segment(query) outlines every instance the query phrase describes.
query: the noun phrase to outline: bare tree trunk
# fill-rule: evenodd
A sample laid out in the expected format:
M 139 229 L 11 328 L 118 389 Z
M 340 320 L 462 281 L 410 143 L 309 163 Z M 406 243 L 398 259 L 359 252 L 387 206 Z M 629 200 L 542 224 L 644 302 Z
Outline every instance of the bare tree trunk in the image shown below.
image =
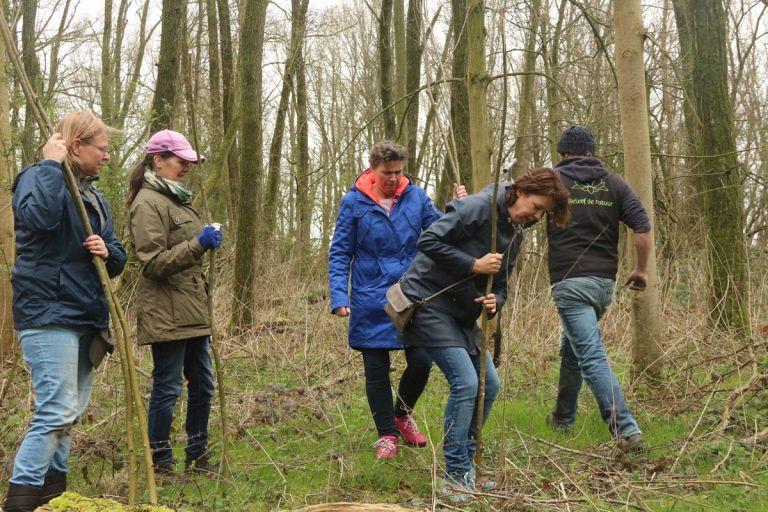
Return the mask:
M 218 26 L 218 19 L 215 0 L 205 0 L 207 20 L 208 53 L 209 61 L 209 74 L 208 72 L 211 115 L 210 131 L 211 133 L 211 153 L 217 153 L 220 143 L 225 131 L 225 126 L 223 120 L 221 90 L 221 71 L 219 47 Z
M 241 88 L 242 134 L 243 140 L 249 141 L 249 146 L 241 148 L 240 160 L 242 164 L 240 184 L 240 190 L 245 191 L 240 198 L 236 218 L 236 243 L 238 249 L 235 254 L 233 320 L 233 324 L 241 329 L 253 325 L 254 287 L 255 278 L 254 269 L 257 234 L 257 214 L 259 207 L 263 169 L 262 82 L 262 69 L 264 32 L 268 0 L 245 0 L 240 37 L 240 50 L 239 67 L 241 82 L 249 86 Z
M 223 128 L 221 132 L 225 133 L 235 118 L 235 104 L 236 100 L 235 89 L 235 63 L 231 31 L 231 18 L 228 0 L 217 0 L 219 19 L 219 26 L 222 78 L 222 94 Z M 237 217 L 234 212 L 237 212 L 239 201 L 239 192 L 234 185 L 240 183 L 239 150 L 236 138 L 227 158 L 228 177 L 230 185 L 229 189 L 231 196 L 231 208 L 233 220 Z
M 107 124 L 111 124 L 114 120 L 113 95 L 113 68 L 111 59 L 112 25 L 112 20 L 113 0 L 104 0 L 104 23 L 102 35 L 101 74 L 101 106 L 102 118 Z M 119 74 L 116 79 L 119 83 Z
M 541 0 L 532 0 L 531 4 L 529 22 L 527 28 L 527 32 L 523 61 L 523 72 L 527 74 L 522 77 L 522 85 L 519 98 L 517 134 L 515 140 L 512 175 L 517 176 L 529 169 L 532 161 L 531 152 L 525 149 L 530 143 L 532 139 L 532 125 L 531 120 L 535 108 L 534 87 L 534 74 L 537 56 L 536 49 L 539 21 L 541 14 Z
M 651 224 L 655 226 L 653 204 L 653 173 L 651 161 L 648 109 L 645 81 L 644 54 L 643 45 L 646 34 L 642 19 L 641 0 L 627 0 L 614 3 L 614 28 L 616 40 L 616 64 L 626 179 L 646 208 Z M 652 241 L 647 269 L 648 283 L 646 290 L 633 294 L 633 359 L 635 375 L 640 376 L 650 371 L 650 377 L 658 377 L 662 353 L 659 342 L 660 332 L 658 302 L 658 281 L 656 266 L 654 235 L 653 230 L 650 234 Z
M 469 116 L 469 121 L 472 161 L 472 182 L 474 191 L 479 191 L 490 183 L 491 173 L 487 105 L 487 91 L 488 77 L 485 58 L 485 44 L 486 36 L 484 22 L 484 2 L 480 0 L 469 0 L 467 12 L 467 57 L 466 80 L 468 96 Z
M 744 336 L 750 336 L 747 270 L 744 228 L 743 188 L 735 143 L 733 105 L 728 93 L 727 72 L 727 46 L 726 17 L 722 0 L 673 0 L 680 41 L 686 81 L 684 85 L 686 123 L 695 156 L 694 160 L 702 214 L 707 233 L 706 248 L 711 281 L 710 313 L 713 324 L 719 328 L 732 329 Z
M 296 169 L 297 191 L 296 195 L 298 219 L 298 233 L 299 249 L 302 261 L 307 262 L 307 258 L 311 255 L 311 245 L 310 241 L 313 195 L 310 189 L 309 149 L 309 135 L 307 97 L 306 72 L 303 49 L 303 36 L 296 47 L 296 78 L 295 89 L 297 124 L 297 165 Z M 301 0 L 292 0 L 292 4 L 302 18 L 298 21 L 301 27 L 305 26 L 304 12 L 300 6 Z M 305 268 L 310 265 L 301 265 Z
M 129 0 L 121 0 L 118 12 L 115 29 L 115 35 L 112 44 L 111 62 L 112 68 L 112 76 L 118 79 L 113 80 L 112 107 L 112 115 L 117 118 L 123 95 L 122 92 L 123 86 L 121 78 L 120 80 L 122 69 L 122 49 L 127 23 L 127 12 Z M 140 32 L 144 33 L 145 16 L 140 19 L 142 24 Z M 112 126 L 119 120 L 117 119 L 111 119 L 107 122 Z M 137 55 L 137 60 L 142 60 L 144 55 Z M 141 40 L 138 44 L 141 45 Z
M 394 0 L 393 9 L 393 28 L 395 63 L 395 100 L 399 100 L 405 96 L 407 85 L 406 28 L 404 0 Z M 406 143 L 408 137 L 405 116 L 406 105 L 405 101 L 400 101 L 395 108 L 397 136 L 397 141 L 404 144 Z
M 42 75 L 36 53 L 35 45 L 37 37 L 35 27 L 37 8 L 37 0 L 22 0 L 22 59 L 25 71 L 36 94 L 40 95 L 43 88 Z M 25 111 L 24 129 L 21 137 L 22 153 L 22 166 L 27 166 L 35 161 L 36 137 L 35 119 L 32 106 L 27 103 Z
M 472 171 L 473 167 L 470 137 L 470 123 L 468 109 L 468 103 L 467 80 L 458 80 L 451 83 L 451 125 L 453 152 L 457 157 L 458 169 L 450 169 L 454 165 L 449 161 L 450 176 L 460 176 L 461 182 L 466 185 L 471 192 L 479 191 L 474 188 Z M 467 41 L 468 29 L 465 25 L 467 17 L 467 0 L 452 0 L 452 16 L 451 21 L 454 44 L 452 67 L 452 77 L 457 78 L 467 78 Z
M 178 100 L 177 93 L 182 89 L 181 70 L 181 60 L 184 56 L 184 43 L 186 27 L 186 2 L 180 2 L 176 0 L 163 0 L 161 42 L 156 84 L 152 107 L 152 118 L 149 130 L 153 133 L 163 129 L 171 129 L 174 121 L 174 115 L 178 107 Z
M 466 25 L 467 39 L 466 81 L 468 96 L 468 108 L 472 157 L 472 182 L 474 191 L 479 191 L 491 182 L 491 168 L 487 104 L 487 87 L 489 83 L 485 57 L 486 49 L 486 34 L 484 22 L 484 0 L 469 0 L 467 7 Z M 487 368 L 485 354 L 488 350 L 487 325 L 488 315 L 484 312 L 482 317 L 483 333 L 482 347 L 480 351 L 480 368 L 478 374 L 478 393 L 476 401 L 478 408 L 477 419 L 475 464 L 480 462 L 483 452 L 483 437 L 482 426 L 487 418 L 483 418 L 485 390 L 485 380 Z M 492 235 L 488 246 L 495 251 L 496 247 L 495 233 L 496 215 L 491 214 Z M 489 283 L 486 292 L 490 294 L 493 276 L 489 276 Z M 490 210 L 494 212 L 496 208 L 492 202 Z
M 391 33 L 393 0 L 382 0 L 381 12 L 379 18 L 378 48 L 379 58 L 379 80 L 381 101 L 383 110 L 384 130 L 386 138 L 394 139 L 396 136 L 396 131 L 395 114 L 392 108 L 388 108 L 393 101 L 392 94 L 392 52 Z
M 408 8 L 407 23 L 406 53 L 407 59 L 406 84 L 407 93 L 411 93 L 419 88 L 421 77 L 421 70 L 422 48 L 421 44 L 423 11 L 423 0 L 409 0 Z M 419 109 L 419 94 L 415 93 L 406 101 L 406 145 L 411 162 L 417 162 L 417 144 Z M 421 169 L 409 166 L 409 173 L 417 177 Z

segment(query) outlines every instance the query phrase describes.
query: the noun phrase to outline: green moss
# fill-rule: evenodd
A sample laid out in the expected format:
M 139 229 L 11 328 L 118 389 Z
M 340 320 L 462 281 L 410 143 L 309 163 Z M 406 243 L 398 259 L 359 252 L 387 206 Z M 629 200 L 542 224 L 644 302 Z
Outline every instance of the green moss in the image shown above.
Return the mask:
M 52 512 L 174 512 L 169 508 L 161 506 L 144 505 L 132 506 L 124 505 L 113 499 L 95 498 L 86 497 L 72 492 L 67 492 L 51 501 L 46 508 Z

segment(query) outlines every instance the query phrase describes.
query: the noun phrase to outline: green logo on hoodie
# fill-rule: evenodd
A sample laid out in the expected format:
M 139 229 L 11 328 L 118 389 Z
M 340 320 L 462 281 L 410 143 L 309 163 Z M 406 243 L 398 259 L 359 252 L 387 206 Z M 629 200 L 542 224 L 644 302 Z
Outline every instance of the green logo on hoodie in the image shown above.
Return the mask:
M 574 190 L 575 189 L 581 190 L 590 195 L 594 195 L 598 192 L 603 191 L 608 192 L 608 189 L 605 183 L 605 179 L 600 179 L 600 180 L 588 183 L 577 183 L 573 185 Z

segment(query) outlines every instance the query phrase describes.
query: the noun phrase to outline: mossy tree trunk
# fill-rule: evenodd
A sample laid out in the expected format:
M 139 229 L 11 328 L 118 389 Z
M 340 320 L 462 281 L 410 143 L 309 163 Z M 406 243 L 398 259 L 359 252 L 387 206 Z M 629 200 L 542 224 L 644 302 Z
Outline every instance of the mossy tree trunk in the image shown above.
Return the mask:
M 37 35 L 35 29 L 37 6 L 37 0 L 23 0 L 21 5 L 22 11 L 22 59 L 23 65 L 35 93 L 39 95 L 43 89 L 43 80 L 35 46 L 37 41 Z M 24 127 L 21 139 L 22 153 L 22 167 L 32 164 L 36 160 L 35 153 L 37 145 L 36 140 L 36 123 L 32 106 L 26 104 Z
M 472 186 L 475 193 L 491 183 L 491 170 L 487 106 L 487 93 L 488 77 L 485 58 L 485 41 L 486 37 L 484 21 L 484 2 L 480 0 L 469 0 L 467 4 L 467 20 L 466 24 L 467 38 L 467 54 L 466 81 L 468 97 L 469 134 L 472 159 Z
M 306 82 L 306 71 L 303 48 L 303 33 L 296 47 L 296 79 L 295 83 L 297 155 L 295 172 L 296 176 L 296 210 L 298 214 L 298 248 L 304 268 L 308 268 L 311 254 L 311 228 L 313 196 L 310 181 L 309 129 L 307 87 Z M 293 0 L 292 3 L 300 18 L 298 22 L 302 30 L 306 23 L 304 18 L 306 10 L 300 7 L 301 0 Z
M 211 145 L 210 143 L 211 154 L 216 154 L 226 129 L 223 122 L 222 112 L 221 81 L 221 63 L 219 47 L 218 26 L 218 20 L 217 9 L 215 0 L 205 0 L 205 8 L 207 20 L 207 35 L 209 66 L 208 73 L 210 95 L 211 123 L 210 121 Z
M 222 107 L 223 123 L 222 132 L 226 134 L 232 123 L 236 121 L 235 110 L 236 97 L 235 90 L 235 63 L 231 31 L 231 18 L 228 0 L 217 0 L 218 11 L 222 78 Z M 229 185 L 227 189 L 230 195 L 230 208 L 233 222 L 238 208 L 239 192 L 236 185 L 240 182 L 239 158 L 239 150 L 236 138 L 227 156 L 227 177 Z
M 257 236 L 257 226 L 263 169 L 263 138 L 262 69 L 264 34 L 268 0 L 245 0 L 240 37 L 239 68 L 241 83 L 249 85 L 241 89 L 241 128 L 242 140 L 249 142 L 248 146 L 242 145 L 241 150 L 240 188 L 241 192 L 236 217 L 236 245 L 234 277 L 233 324 L 240 328 L 246 328 L 253 324 L 255 268 L 255 256 Z
M 379 63 L 379 86 L 382 108 L 385 109 L 383 113 L 384 127 L 384 133 L 386 138 L 393 139 L 396 137 L 396 127 L 395 114 L 392 108 L 389 108 L 393 100 L 393 91 L 392 78 L 393 74 L 392 63 L 392 48 L 391 33 L 393 4 L 394 0 L 382 0 L 381 11 L 379 17 L 378 45 Z
M 615 59 L 618 82 L 618 92 L 624 154 L 625 174 L 627 181 L 637 194 L 648 213 L 651 224 L 655 226 L 653 206 L 653 173 L 651 161 L 648 108 L 645 83 L 644 50 L 643 46 L 646 33 L 643 24 L 640 0 L 614 1 L 614 25 L 616 41 Z M 648 282 L 646 290 L 634 293 L 632 297 L 633 327 L 633 359 L 635 375 L 649 375 L 653 378 L 657 377 L 662 352 L 659 343 L 660 328 L 659 324 L 658 291 L 654 237 L 651 231 L 651 247 L 647 268 Z
M 473 167 L 470 136 L 469 103 L 467 84 L 467 53 L 468 49 L 467 0 L 451 0 L 452 9 L 451 28 L 454 40 L 452 67 L 452 77 L 465 79 L 451 82 L 451 105 L 450 103 L 452 145 L 453 153 L 456 157 L 458 169 L 453 169 L 452 159 L 448 158 L 449 162 L 448 175 L 454 177 L 459 176 L 470 192 L 476 192 L 473 183 Z
M 102 35 L 102 44 L 101 61 L 102 65 L 101 74 L 101 92 L 100 90 L 101 104 L 102 120 L 111 125 L 114 121 L 113 117 L 114 113 L 113 88 L 113 76 L 111 44 L 112 40 L 112 22 L 113 0 L 105 0 L 104 5 L 104 23 Z
M 532 118 L 535 108 L 534 85 L 534 74 L 537 55 L 536 49 L 539 23 L 539 18 L 541 14 L 541 0 L 532 0 L 530 8 L 530 15 L 528 24 L 523 61 L 523 72 L 528 73 L 521 78 L 522 82 L 519 99 L 517 131 L 514 146 L 514 153 L 512 175 L 517 176 L 529 169 L 533 160 L 531 152 L 525 148 L 533 141 Z
M 163 0 L 161 23 L 162 24 L 159 60 L 157 70 L 157 78 L 152 106 L 152 117 L 150 125 L 150 134 L 163 129 L 172 129 L 174 113 L 177 111 L 178 95 L 182 85 L 181 74 L 181 60 L 184 56 L 184 36 L 186 28 L 186 2 L 180 2 L 176 0 Z
M 406 39 L 406 57 L 407 61 L 406 80 L 406 87 L 408 94 L 420 87 L 422 50 L 421 39 L 423 12 L 423 0 L 410 0 L 408 5 Z M 413 94 L 406 102 L 406 144 L 410 161 L 414 163 L 418 161 L 417 150 L 417 144 L 419 109 L 419 94 Z M 417 177 L 420 171 L 417 166 L 409 166 L 409 173 Z
M 405 96 L 407 87 L 407 73 L 406 40 L 406 26 L 404 0 L 394 0 L 393 7 L 393 31 L 395 63 L 395 100 L 399 100 Z M 408 126 L 405 118 L 406 106 L 406 101 L 401 101 L 394 107 L 396 126 L 396 131 L 397 141 L 402 144 L 407 144 L 408 134 L 407 132 Z
M 683 68 L 686 125 L 692 150 L 696 157 L 692 159 L 697 188 L 700 194 L 699 204 L 707 235 L 705 243 L 711 284 L 709 299 L 710 316 L 714 326 L 746 336 L 750 333 L 748 301 L 748 289 L 744 223 L 743 191 L 734 133 L 734 110 L 728 91 L 727 31 L 725 10 L 721 0 L 673 0 L 679 35 Z

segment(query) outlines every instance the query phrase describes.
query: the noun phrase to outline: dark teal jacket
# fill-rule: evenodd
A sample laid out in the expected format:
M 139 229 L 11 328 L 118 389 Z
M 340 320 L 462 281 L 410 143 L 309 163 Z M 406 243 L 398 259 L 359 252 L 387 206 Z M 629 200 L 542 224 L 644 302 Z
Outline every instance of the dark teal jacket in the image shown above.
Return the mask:
M 16 260 L 12 272 L 14 328 L 19 330 L 50 325 L 77 326 L 90 326 L 101 330 L 108 326 L 109 318 L 106 300 L 89 252 L 82 245 L 86 236 L 64 181 L 61 165 L 57 162 L 46 160 L 29 166 L 18 175 L 13 184 L 13 207 L 16 244 Z M 126 253 L 114 233 L 113 223 L 106 200 L 98 190 L 89 184 L 80 192 L 94 233 L 102 237 L 109 252 L 106 267 L 111 278 L 120 274 L 126 264 Z

